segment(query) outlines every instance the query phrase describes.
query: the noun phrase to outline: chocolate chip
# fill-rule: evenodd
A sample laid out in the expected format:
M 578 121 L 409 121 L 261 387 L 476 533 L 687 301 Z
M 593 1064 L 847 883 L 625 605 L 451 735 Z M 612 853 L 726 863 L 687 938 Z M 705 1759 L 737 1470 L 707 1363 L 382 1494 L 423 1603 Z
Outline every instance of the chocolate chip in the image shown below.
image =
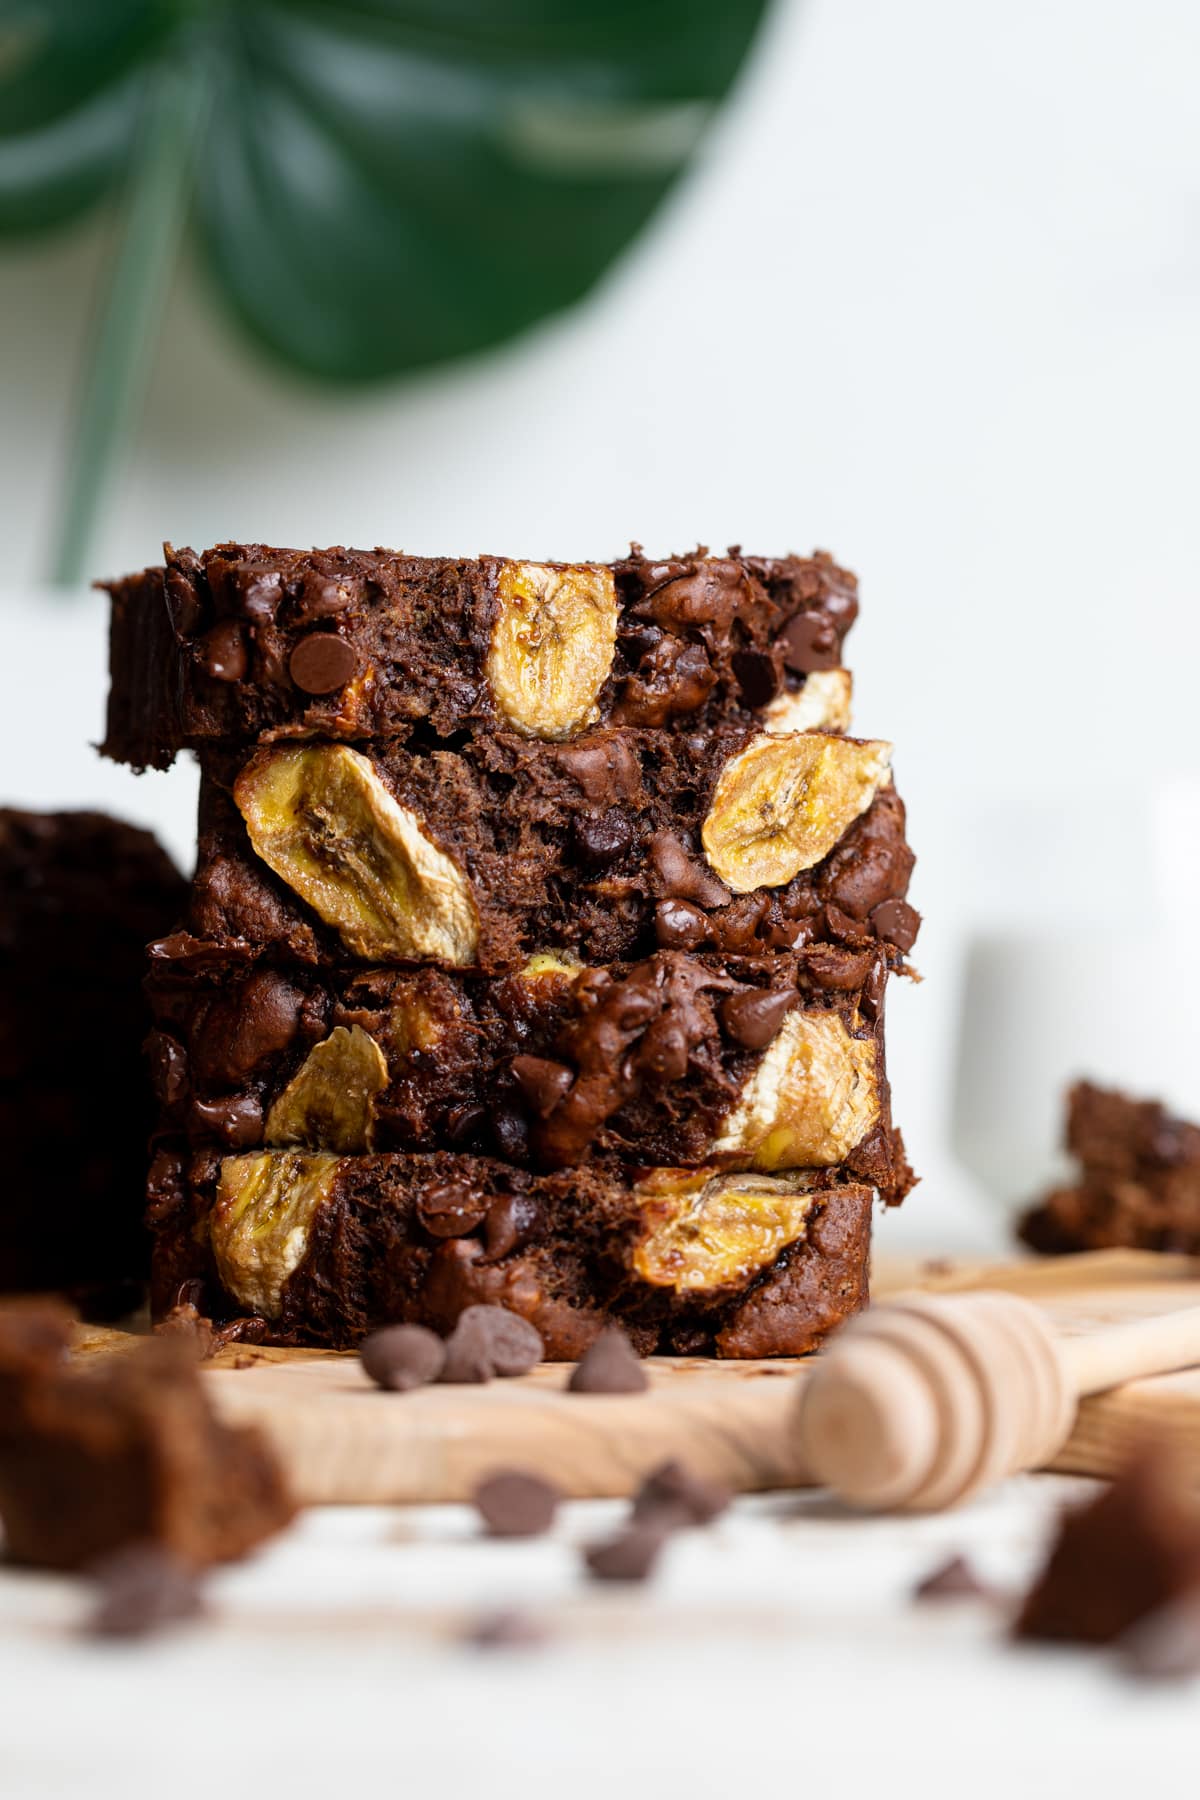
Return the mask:
M 230 682 L 239 682 L 245 677 L 248 667 L 248 656 L 243 630 L 234 620 L 220 620 L 200 639 L 200 658 L 203 669 L 213 679 Z
M 151 1079 L 156 1097 L 162 1105 L 169 1107 L 176 1105 L 186 1094 L 188 1087 L 188 1060 L 182 1045 L 167 1033 L 156 1031 L 151 1033 L 146 1046 L 150 1067 Z
M 480 1127 L 486 1120 L 487 1115 L 485 1109 L 479 1105 L 468 1105 L 452 1109 L 447 1116 L 446 1127 L 448 1141 L 455 1146 L 460 1146 L 474 1139 Z
M 297 617 L 304 622 L 332 616 L 345 610 L 351 603 L 352 595 L 350 588 L 335 580 L 310 572 L 304 579 L 297 609 Z
M 508 1255 L 526 1240 L 538 1222 L 540 1214 L 537 1202 L 526 1194 L 513 1193 L 500 1196 L 488 1208 L 485 1231 L 485 1255 L 481 1260 L 485 1263 L 493 1263 Z
M 719 1516 L 729 1507 L 731 1496 L 728 1490 L 695 1474 L 678 1461 L 671 1459 L 660 1465 L 647 1476 L 634 1499 L 632 1517 L 635 1522 L 656 1520 L 666 1528 L 673 1522 L 680 1525 L 706 1525 Z
M 787 1013 L 797 997 L 794 990 L 766 989 L 747 991 L 729 996 L 721 1004 L 720 1015 L 723 1028 L 735 1042 L 748 1049 L 757 1050 L 766 1046 L 776 1035 Z
M 252 1074 L 261 1064 L 289 1047 L 296 1033 L 305 996 L 274 971 L 262 970 L 233 990 L 210 1012 L 204 1033 L 193 1042 L 192 1060 L 197 1073 L 205 1081 L 237 1083 Z
M 585 1564 L 593 1579 L 609 1581 L 643 1581 L 651 1574 L 670 1534 L 657 1523 L 643 1522 L 631 1525 L 611 1539 L 588 1547 L 584 1553 Z
M 256 1096 L 245 1094 L 228 1096 L 212 1100 L 192 1099 L 191 1114 L 193 1126 L 214 1134 L 229 1148 L 245 1148 L 259 1143 L 263 1126 L 262 1108 Z
M 96 1605 L 86 1628 L 89 1635 L 104 1637 L 139 1637 L 199 1616 L 204 1610 L 202 1594 L 195 1572 L 170 1552 L 153 1543 L 127 1545 L 98 1560 L 87 1571 L 97 1585 Z
M 262 571 L 251 575 L 242 589 L 239 600 L 240 611 L 245 618 L 255 623 L 264 624 L 272 622 L 283 595 L 282 579 L 278 571 Z
M 904 900 L 890 899 L 875 907 L 869 916 L 877 937 L 891 943 L 904 953 L 911 949 L 917 937 L 921 922 L 921 914 Z
M 1181 1680 L 1200 1674 L 1200 1593 L 1158 1610 L 1125 1634 L 1117 1643 L 1124 1670 L 1129 1674 L 1148 1680 Z
M 497 1611 L 483 1614 L 466 1632 L 464 1641 L 472 1647 L 484 1649 L 522 1649 L 539 1647 L 547 1641 L 549 1635 L 544 1625 L 530 1614 L 516 1609 L 502 1609 Z
M 559 1490 L 537 1475 L 517 1469 L 499 1471 L 480 1482 L 474 1493 L 474 1502 L 490 1535 L 500 1537 L 530 1537 L 544 1534 L 553 1524 L 560 1498 Z
M 582 868 L 588 871 L 599 871 L 609 867 L 625 855 L 633 844 L 634 832 L 630 819 L 624 812 L 614 809 L 599 816 L 582 815 L 575 818 L 572 829 L 572 840 L 576 859 Z
M 786 666 L 795 673 L 808 673 L 835 668 L 839 665 L 840 649 L 837 632 L 830 620 L 821 613 L 801 613 L 791 620 L 779 637 Z
M 838 942 L 856 944 L 860 942 L 865 934 L 864 928 L 858 920 L 843 911 L 836 904 L 830 903 L 825 906 L 823 915 L 826 932 Z
M 680 1023 L 667 1014 L 658 1019 L 648 1028 L 638 1049 L 636 1061 L 638 1070 L 661 1082 L 673 1082 L 683 1079 L 689 1069 L 689 1045 L 688 1038 Z
M 709 926 L 704 914 L 694 906 L 680 900 L 669 899 L 658 902 L 655 912 L 656 939 L 661 948 L 691 950 L 701 944 L 709 934 Z
M 331 633 L 309 633 L 299 641 L 289 657 L 288 669 L 292 680 L 302 691 L 315 695 L 327 694 L 343 686 L 356 672 L 358 665 L 357 653 L 345 640 Z
M 877 951 L 871 950 L 854 951 L 830 946 L 820 946 L 805 959 L 805 970 L 826 991 L 847 992 L 861 989 L 876 972 L 884 968 Z
M 465 1180 L 447 1179 L 431 1183 L 422 1190 L 416 1202 L 416 1211 L 421 1224 L 432 1236 L 443 1239 L 466 1236 L 478 1228 L 487 1214 L 488 1204 L 484 1195 Z
M 513 1059 L 511 1067 L 525 1097 L 539 1118 L 547 1118 L 568 1091 L 574 1079 L 574 1071 L 567 1065 L 538 1056 L 520 1055 Z
M 367 1337 L 360 1347 L 359 1356 L 365 1372 L 379 1387 L 393 1391 L 409 1391 L 439 1380 L 446 1361 L 446 1346 L 434 1332 L 417 1325 L 398 1324 L 381 1329 Z
M 767 705 L 779 689 L 780 677 L 775 662 L 768 653 L 758 650 L 742 650 L 733 656 L 733 669 L 738 682 L 743 702 L 748 708 L 757 709 Z
M 468 1384 L 486 1382 L 494 1376 L 513 1377 L 526 1374 L 542 1359 L 544 1348 L 540 1334 L 524 1319 L 500 1306 L 479 1304 L 465 1308 L 446 1344 L 446 1360 L 440 1379 L 445 1383 Z
M 490 1122 L 491 1133 L 500 1155 L 509 1162 L 520 1163 L 525 1161 L 528 1155 L 529 1129 L 528 1121 L 521 1113 L 506 1107 L 497 1107 L 492 1116 Z
M 575 1393 L 606 1394 L 645 1392 L 649 1385 L 648 1379 L 627 1335 L 619 1326 L 608 1326 L 590 1345 L 569 1378 L 568 1390 Z
M 933 1601 L 946 1599 L 990 1597 L 991 1590 L 983 1583 L 967 1560 L 961 1556 L 954 1556 L 927 1574 L 914 1588 L 913 1599 L 921 1601 Z
M 216 1344 L 212 1320 L 201 1313 L 197 1305 L 190 1301 L 182 1301 L 175 1304 L 153 1327 L 155 1335 L 177 1336 L 189 1342 L 194 1350 L 199 1361 L 206 1360 L 215 1354 Z
M 659 890 L 666 898 L 690 901 L 703 908 L 713 908 L 728 904 L 731 893 L 716 876 L 693 860 L 677 837 L 666 831 L 658 831 L 649 840 L 649 857 Z

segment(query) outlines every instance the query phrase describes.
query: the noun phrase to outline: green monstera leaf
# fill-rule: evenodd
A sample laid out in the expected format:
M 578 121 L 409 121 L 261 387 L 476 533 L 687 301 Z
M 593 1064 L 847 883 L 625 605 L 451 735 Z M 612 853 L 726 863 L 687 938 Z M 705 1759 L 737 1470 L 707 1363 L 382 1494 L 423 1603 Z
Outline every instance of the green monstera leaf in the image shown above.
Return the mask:
M 767 0 L 126 0 L 0 0 L 0 233 L 11 237 L 67 222 L 112 195 L 121 217 L 108 292 L 96 325 L 60 573 L 75 574 L 114 444 L 133 409 L 183 223 L 192 226 L 219 291 L 257 340 L 297 370 L 342 383 L 378 380 L 496 344 L 584 295 L 644 224 L 685 166 L 738 70 Z

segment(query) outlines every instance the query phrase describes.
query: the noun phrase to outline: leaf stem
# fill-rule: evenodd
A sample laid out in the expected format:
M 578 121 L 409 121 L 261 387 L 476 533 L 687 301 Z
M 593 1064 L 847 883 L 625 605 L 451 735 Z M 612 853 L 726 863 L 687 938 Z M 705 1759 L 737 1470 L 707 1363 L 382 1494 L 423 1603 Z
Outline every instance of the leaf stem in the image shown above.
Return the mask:
M 207 59 L 184 39 L 178 56 L 169 58 L 154 73 L 133 147 L 111 255 L 94 310 L 69 459 L 65 499 L 53 565 L 53 579 L 60 584 L 78 584 L 86 568 L 96 524 L 114 475 L 115 466 L 141 408 L 186 215 L 193 154 L 208 107 Z

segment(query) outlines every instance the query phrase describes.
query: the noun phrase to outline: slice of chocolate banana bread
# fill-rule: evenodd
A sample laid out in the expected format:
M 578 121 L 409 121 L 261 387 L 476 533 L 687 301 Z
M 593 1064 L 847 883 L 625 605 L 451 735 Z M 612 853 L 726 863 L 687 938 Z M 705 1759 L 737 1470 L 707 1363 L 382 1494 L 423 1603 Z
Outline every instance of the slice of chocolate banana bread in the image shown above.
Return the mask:
M 516 730 L 537 739 L 564 740 L 597 723 L 705 728 L 728 721 L 757 722 L 769 729 L 844 729 L 849 717 L 850 679 L 841 665 L 843 641 L 857 614 L 857 583 L 826 555 L 778 558 L 694 555 L 655 561 L 637 553 L 611 564 L 543 564 L 486 557 L 471 561 L 340 549 L 307 552 L 225 544 L 202 555 L 167 548 L 165 565 L 107 585 L 112 595 L 111 684 L 105 754 L 137 766 L 167 767 L 179 748 L 217 741 L 244 745 L 286 734 L 354 739 L 400 737 L 419 724 L 441 738 L 465 731 Z
M 545 954 L 509 977 L 470 977 L 433 969 L 367 971 L 231 962 L 191 940 L 168 940 L 147 984 L 158 1029 L 150 1046 L 164 1129 L 201 1148 L 299 1147 L 353 1153 L 454 1147 L 537 1168 L 563 1168 L 601 1154 L 671 1164 L 769 1170 L 840 1166 L 893 1201 L 903 1196 L 908 1170 L 894 1142 L 883 1050 L 883 1002 L 890 950 L 813 947 L 788 956 L 744 959 L 661 951 L 640 963 L 595 970 Z
M 189 912 L 189 930 L 219 946 L 249 945 L 297 960 L 372 963 L 430 962 L 493 973 L 519 967 L 538 951 L 561 950 L 598 965 L 643 956 L 658 948 L 753 954 L 818 941 L 861 948 L 884 940 L 901 956 L 913 944 L 920 918 L 904 900 L 914 859 L 904 838 L 904 808 L 891 785 L 890 745 L 818 733 L 773 736 L 739 730 L 690 736 L 627 729 L 599 731 L 567 745 L 536 744 L 509 734 L 470 741 L 455 751 L 421 752 L 393 744 L 363 749 L 325 741 L 271 746 L 250 755 L 212 751 L 203 758 L 198 863 Z
M 468 1304 L 500 1304 L 536 1325 L 551 1360 L 576 1359 L 606 1325 L 619 1319 L 641 1350 L 746 1357 L 803 1354 L 866 1301 L 872 1189 L 825 1171 L 770 1175 L 709 1169 L 631 1169 L 606 1161 L 537 1176 L 488 1159 L 450 1154 L 340 1156 L 329 1152 L 267 1151 L 227 1157 L 162 1149 L 152 1176 L 151 1218 L 156 1232 L 154 1299 L 159 1312 L 189 1302 L 218 1321 L 252 1315 L 270 1341 L 351 1347 L 380 1325 L 407 1320 L 448 1332 Z

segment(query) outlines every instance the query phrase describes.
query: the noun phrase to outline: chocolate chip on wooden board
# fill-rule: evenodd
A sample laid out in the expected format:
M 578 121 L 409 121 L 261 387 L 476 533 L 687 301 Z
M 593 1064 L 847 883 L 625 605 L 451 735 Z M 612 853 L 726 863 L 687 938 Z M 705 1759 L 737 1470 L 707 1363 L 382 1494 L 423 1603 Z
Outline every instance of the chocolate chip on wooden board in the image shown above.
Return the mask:
M 546 1643 L 550 1635 L 545 1626 L 533 1615 L 515 1608 L 509 1608 L 483 1614 L 468 1627 L 463 1640 L 470 1647 L 489 1650 L 520 1649 L 535 1649 Z
M 367 1338 L 360 1348 L 360 1359 L 365 1372 L 382 1389 L 405 1392 L 436 1381 L 442 1373 L 446 1360 L 446 1346 L 434 1332 L 422 1326 L 399 1324 L 381 1329 Z
M 526 1374 L 542 1360 L 544 1348 L 540 1334 L 524 1319 L 502 1307 L 480 1304 L 465 1308 L 445 1345 L 446 1359 L 440 1378 L 444 1383 L 469 1384 L 485 1382 L 496 1376 L 508 1378 Z
M 1194 1594 L 1160 1609 L 1137 1624 L 1118 1641 L 1117 1649 L 1124 1672 L 1140 1679 L 1158 1681 L 1184 1680 L 1200 1675 L 1200 1594 Z
M 109 1638 L 141 1637 L 200 1616 L 205 1610 L 201 1587 L 194 1570 L 178 1557 L 154 1543 L 130 1543 L 98 1560 L 86 1570 L 96 1584 L 96 1603 L 84 1629 L 89 1636 Z
M 521 1469 L 502 1469 L 482 1480 L 475 1489 L 474 1502 L 488 1533 L 493 1537 L 522 1538 L 541 1535 L 550 1529 L 554 1521 L 560 1499 L 559 1489 L 535 1474 Z
M 572 1393 L 605 1394 L 625 1394 L 645 1391 L 649 1385 L 648 1378 L 626 1333 L 618 1326 L 609 1326 L 593 1341 L 570 1376 L 567 1386 Z

